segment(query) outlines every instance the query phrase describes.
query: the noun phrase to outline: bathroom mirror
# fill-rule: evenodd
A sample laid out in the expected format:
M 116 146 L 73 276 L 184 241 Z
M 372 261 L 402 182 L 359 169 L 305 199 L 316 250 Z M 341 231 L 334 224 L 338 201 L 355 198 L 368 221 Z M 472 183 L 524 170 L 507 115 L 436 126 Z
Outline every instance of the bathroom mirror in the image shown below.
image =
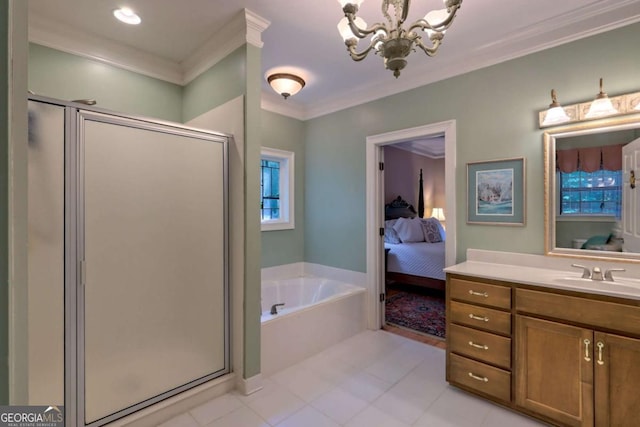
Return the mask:
M 640 113 L 608 119 L 603 119 L 549 129 L 543 133 L 545 171 L 544 178 L 545 210 L 545 253 L 549 255 L 640 262 L 640 181 L 636 186 L 635 178 L 640 172 Z

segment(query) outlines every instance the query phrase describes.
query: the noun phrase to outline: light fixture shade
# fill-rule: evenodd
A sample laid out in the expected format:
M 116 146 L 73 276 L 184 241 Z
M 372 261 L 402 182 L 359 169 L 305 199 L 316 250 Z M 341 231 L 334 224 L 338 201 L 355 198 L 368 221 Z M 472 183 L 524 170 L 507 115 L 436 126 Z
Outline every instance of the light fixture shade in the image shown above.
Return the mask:
M 591 104 L 589 110 L 585 116 L 587 119 L 603 117 L 617 113 L 618 111 L 612 104 L 608 96 L 603 90 L 603 78 L 600 78 L 600 91 L 595 100 Z
M 558 124 L 567 122 L 571 120 L 569 116 L 567 115 L 565 111 L 561 106 L 557 106 L 549 109 L 546 114 L 542 124 L 546 126 Z
M 345 17 L 339 21 L 337 27 L 339 32 L 341 36 L 345 42 L 350 39 L 356 38 L 351 29 L 349 25 L 349 20 Z M 360 28 L 367 28 L 367 23 L 361 17 L 356 17 L 353 22 Z
M 635 106 L 634 110 L 640 111 L 640 100 L 636 106 Z
M 614 114 L 618 112 L 616 108 L 612 105 L 611 101 L 608 97 L 596 99 L 592 102 L 588 112 L 585 116 L 587 118 L 596 118 L 603 117 Z
M 269 84 L 275 91 L 286 99 L 290 96 L 299 92 L 305 85 L 305 81 L 301 78 L 295 75 L 287 73 L 278 73 L 270 75 L 267 79 Z
M 117 9 L 113 11 L 113 15 L 119 20 L 124 23 L 132 25 L 137 25 L 141 23 L 141 18 L 131 9 L 126 7 L 122 7 L 124 8 Z
M 431 216 L 434 218 L 435 218 L 442 222 L 443 221 L 445 221 L 445 218 L 444 213 L 442 208 L 434 208 L 433 207 Z
M 570 121 L 571 119 L 567 114 L 565 110 L 561 106 L 557 100 L 557 93 L 555 89 L 551 89 L 551 94 L 552 102 L 549 106 L 549 108 L 542 123 L 543 126 L 546 126 L 558 124 Z

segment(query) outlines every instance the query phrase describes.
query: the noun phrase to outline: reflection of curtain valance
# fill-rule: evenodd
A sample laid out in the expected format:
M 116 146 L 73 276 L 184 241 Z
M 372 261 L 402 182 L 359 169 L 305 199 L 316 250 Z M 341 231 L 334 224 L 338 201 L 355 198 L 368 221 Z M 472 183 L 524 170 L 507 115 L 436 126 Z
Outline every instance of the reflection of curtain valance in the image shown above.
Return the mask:
M 559 171 L 566 173 L 570 173 L 579 170 L 586 172 L 594 172 L 601 169 L 613 171 L 622 169 L 622 148 L 624 144 L 599 147 L 577 148 L 556 151 L 556 166 Z

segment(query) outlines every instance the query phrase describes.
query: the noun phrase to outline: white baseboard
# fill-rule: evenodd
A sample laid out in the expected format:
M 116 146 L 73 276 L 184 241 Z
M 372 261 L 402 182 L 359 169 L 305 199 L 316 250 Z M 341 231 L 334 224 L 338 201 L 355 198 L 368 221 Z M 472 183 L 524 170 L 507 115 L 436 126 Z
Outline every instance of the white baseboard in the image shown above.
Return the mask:
M 240 378 L 236 385 L 237 390 L 244 395 L 249 395 L 258 391 L 263 388 L 262 382 L 263 384 L 262 374 L 258 374 L 254 376 L 246 379 Z
M 108 424 L 108 427 L 155 427 L 169 420 L 209 401 L 233 390 L 236 384 L 236 375 L 233 373 L 213 380 L 160 402 L 154 405 L 134 413 L 128 416 Z

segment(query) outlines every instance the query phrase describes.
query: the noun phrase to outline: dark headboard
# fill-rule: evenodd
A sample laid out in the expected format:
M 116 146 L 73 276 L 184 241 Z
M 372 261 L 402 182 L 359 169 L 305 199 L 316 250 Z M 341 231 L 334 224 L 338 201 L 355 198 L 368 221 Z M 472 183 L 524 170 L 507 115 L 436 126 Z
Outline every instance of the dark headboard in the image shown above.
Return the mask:
M 395 219 L 400 217 L 411 218 L 415 217 L 417 213 L 413 206 L 401 198 L 401 196 L 399 196 L 390 203 L 385 205 L 385 220 Z

